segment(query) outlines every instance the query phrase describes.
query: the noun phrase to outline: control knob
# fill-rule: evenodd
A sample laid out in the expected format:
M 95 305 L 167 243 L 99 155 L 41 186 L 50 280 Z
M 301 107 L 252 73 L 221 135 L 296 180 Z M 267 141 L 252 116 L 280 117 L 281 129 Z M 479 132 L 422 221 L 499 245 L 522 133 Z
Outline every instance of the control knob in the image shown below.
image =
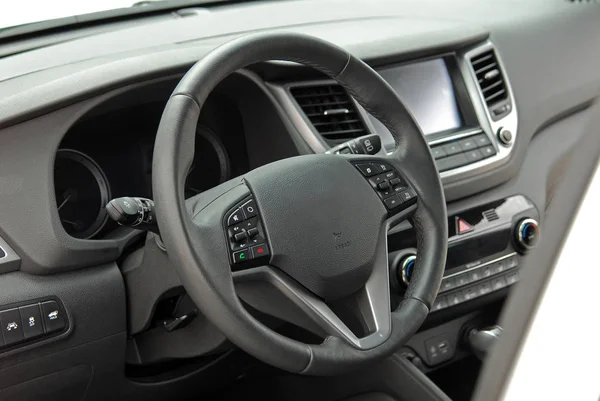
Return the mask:
M 410 279 L 414 270 L 416 259 L 416 255 L 412 254 L 409 254 L 402 259 L 399 265 L 399 268 L 397 272 L 398 280 L 406 286 L 409 286 Z
M 518 246 L 524 251 L 529 250 L 535 247 L 539 241 L 540 232 L 539 225 L 537 221 L 531 218 L 526 218 L 518 222 L 516 229 L 515 235 Z

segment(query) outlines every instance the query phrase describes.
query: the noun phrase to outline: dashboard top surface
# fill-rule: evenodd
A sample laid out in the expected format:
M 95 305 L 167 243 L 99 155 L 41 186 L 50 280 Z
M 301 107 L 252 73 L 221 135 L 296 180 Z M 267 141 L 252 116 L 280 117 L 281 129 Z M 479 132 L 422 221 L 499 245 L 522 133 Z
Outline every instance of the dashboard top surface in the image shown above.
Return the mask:
M 586 12 L 586 7 L 578 7 L 561 1 L 495 2 L 492 9 L 487 2 L 464 0 L 448 2 L 442 1 L 314 1 L 307 0 L 256 3 L 201 9 L 194 15 L 183 18 L 172 14 L 165 15 L 164 19 L 139 20 L 135 25 L 62 42 L 3 58 L 0 64 L 0 89 L 4 95 L 0 103 L 0 126 L 7 126 L 27 112 L 72 98 L 144 77 L 152 77 L 153 73 L 184 69 L 218 45 L 241 34 L 274 29 L 283 29 L 313 35 L 340 45 L 359 57 L 373 62 L 393 55 L 433 53 L 481 40 L 496 28 L 504 29 L 519 25 L 519 21 L 526 21 L 530 24 L 560 12 L 560 18 L 581 15 Z M 78 81 L 79 85 L 64 85 L 64 78 Z

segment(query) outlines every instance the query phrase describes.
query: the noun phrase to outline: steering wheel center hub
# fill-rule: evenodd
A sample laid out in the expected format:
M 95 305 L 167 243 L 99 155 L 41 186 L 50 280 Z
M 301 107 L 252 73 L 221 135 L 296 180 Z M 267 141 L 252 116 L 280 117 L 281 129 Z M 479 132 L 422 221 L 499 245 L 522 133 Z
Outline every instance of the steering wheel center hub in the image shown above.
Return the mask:
M 386 210 L 368 183 L 348 160 L 330 155 L 311 155 L 282 160 L 252 171 L 245 176 L 245 180 L 253 193 L 264 221 L 273 255 L 271 263 L 295 279 L 321 298 L 331 300 L 352 294 L 363 286 L 370 275 L 375 258 L 378 242 L 387 240 L 379 237 L 386 215 Z

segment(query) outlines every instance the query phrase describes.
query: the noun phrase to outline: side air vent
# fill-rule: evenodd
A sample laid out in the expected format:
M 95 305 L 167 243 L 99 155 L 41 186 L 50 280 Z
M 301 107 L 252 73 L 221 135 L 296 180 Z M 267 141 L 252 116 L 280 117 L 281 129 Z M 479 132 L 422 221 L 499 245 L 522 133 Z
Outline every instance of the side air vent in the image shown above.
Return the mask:
M 494 209 L 491 209 L 487 210 L 482 213 L 485 218 L 489 221 L 493 221 L 499 219 L 499 217 L 495 210 Z
M 471 63 L 473 69 L 484 99 L 488 108 L 494 117 L 499 117 L 509 112 L 511 107 L 510 105 L 507 86 L 505 81 L 496 56 L 493 50 L 489 50 L 472 58 Z
M 357 110 L 354 103 L 348 94 L 340 85 L 331 84 L 325 85 L 295 87 L 291 89 L 291 94 L 314 127 L 325 139 L 333 143 L 336 143 L 359 137 L 367 134 L 364 123 Z

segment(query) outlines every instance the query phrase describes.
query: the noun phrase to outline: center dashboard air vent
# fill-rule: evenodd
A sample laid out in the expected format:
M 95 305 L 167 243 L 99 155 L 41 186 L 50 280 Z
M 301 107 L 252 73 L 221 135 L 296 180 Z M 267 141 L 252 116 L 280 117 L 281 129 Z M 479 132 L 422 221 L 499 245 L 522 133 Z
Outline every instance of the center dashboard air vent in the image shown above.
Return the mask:
M 326 85 L 303 86 L 292 87 L 290 91 L 295 100 L 315 129 L 325 139 L 332 143 L 338 143 L 362 136 L 367 134 L 364 123 L 353 101 L 346 91 L 340 85 L 334 84 L 324 84 Z
M 494 50 L 490 50 L 471 58 L 471 64 L 474 72 L 484 100 L 493 118 L 498 119 L 511 111 L 511 106 L 507 86 L 501 68 Z

